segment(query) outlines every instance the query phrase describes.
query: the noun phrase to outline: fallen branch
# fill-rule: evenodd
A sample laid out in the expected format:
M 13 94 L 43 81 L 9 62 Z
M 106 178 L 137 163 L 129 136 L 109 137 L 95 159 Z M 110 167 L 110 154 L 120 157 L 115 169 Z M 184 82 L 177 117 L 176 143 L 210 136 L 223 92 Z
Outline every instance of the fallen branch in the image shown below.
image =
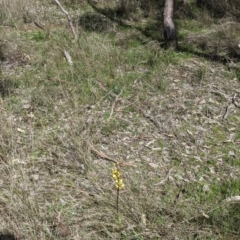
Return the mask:
M 122 161 L 118 161 L 108 156 L 102 152 L 97 150 L 92 144 L 87 141 L 87 143 L 92 151 L 96 154 L 101 158 L 108 161 L 112 162 L 118 165 L 125 166 L 127 166 L 136 167 L 136 166 L 130 163 L 127 163 Z
M 77 35 L 71 20 L 71 18 L 68 12 L 63 8 L 61 4 L 58 0 L 54 0 L 61 10 L 66 16 L 68 20 L 69 25 L 74 36 L 75 40 L 77 40 Z
M 229 107 L 231 106 L 227 106 L 225 109 L 224 113 L 222 117 L 222 120 L 228 119 L 227 118 L 229 114 Z
M 173 169 L 169 169 L 167 174 L 165 178 L 158 183 L 153 185 L 157 186 L 164 185 L 168 180 L 170 176 L 170 174 L 172 170 Z
M 111 108 L 110 117 L 109 115 L 108 122 L 112 117 L 113 113 L 116 103 L 117 102 L 119 98 L 122 93 L 123 89 L 122 89 L 120 93 L 116 96 Z
M 34 22 L 35 26 L 36 26 L 41 29 L 41 30 L 46 31 L 42 25 L 35 21 Z
M 227 202 L 233 203 L 231 202 L 237 203 L 235 202 L 240 202 L 240 196 L 234 196 L 230 197 L 224 200 Z
M 71 67 L 73 66 L 73 62 L 71 57 L 69 53 L 69 52 L 64 49 L 63 52 L 66 59 L 68 63 Z

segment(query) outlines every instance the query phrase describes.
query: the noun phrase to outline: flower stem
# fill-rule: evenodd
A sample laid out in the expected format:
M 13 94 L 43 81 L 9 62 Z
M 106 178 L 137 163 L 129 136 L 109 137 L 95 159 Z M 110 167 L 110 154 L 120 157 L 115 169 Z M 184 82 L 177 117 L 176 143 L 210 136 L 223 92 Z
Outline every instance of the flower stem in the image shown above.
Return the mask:
M 117 193 L 116 204 L 117 216 L 119 212 L 119 188 L 117 188 Z

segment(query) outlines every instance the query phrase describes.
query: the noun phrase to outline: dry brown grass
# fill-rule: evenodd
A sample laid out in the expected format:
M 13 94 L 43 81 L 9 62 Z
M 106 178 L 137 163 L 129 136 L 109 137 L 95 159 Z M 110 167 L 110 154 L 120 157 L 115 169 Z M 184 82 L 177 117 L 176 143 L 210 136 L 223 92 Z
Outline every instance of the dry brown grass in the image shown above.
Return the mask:
M 42 23 L 53 26 L 45 31 L 21 20 L 22 13 L 16 16 L 16 25 L 1 26 L 2 52 L 0 89 L 0 237 L 29 240 L 40 239 L 178 239 L 238 239 L 240 226 L 238 205 L 224 200 L 230 196 L 239 195 L 239 158 L 240 120 L 239 116 L 240 88 L 236 73 L 223 64 L 186 52 L 168 52 L 161 49 L 158 41 L 144 34 L 140 27 L 119 26 L 115 23 L 107 25 L 102 31 L 84 30 L 75 42 L 67 26 L 65 17 L 54 4 L 40 1 L 36 5 L 40 9 L 38 17 Z M 111 158 L 124 163 L 120 168 L 125 187 L 119 194 L 119 216 L 116 212 L 116 190 L 112 175 L 113 163 L 103 159 L 100 151 Z M 197 36 L 198 40 L 220 32 L 231 32 L 236 23 L 226 23 L 221 26 L 216 24 L 213 29 L 203 29 Z M 79 11 L 66 4 L 65 6 L 75 20 L 79 17 Z M 63 50 L 68 50 L 74 64 L 71 68 L 63 55 Z M 184 39 L 197 48 L 199 43 L 190 34 Z M 85 3 L 80 3 L 79 8 L 84 7 L 92 17 L 93 9 Z M 150 22 L 156 21 L 156 16 L 151 16 Z M 4 23 L 10 23 L 10 18 L 6 18 Z M 237 36 L 231 35 L 237 41 Z M 92 145 L 98 151 L 93 151 Z M 33 7 L 32 12 L 38 11 Z
M 204 0 L 196 0 L 197 4 L 201 6 L 207 7 L 207 8 L 211 13 L 212 14 L 217 17 L 229 16 L 238 18 L 240 11 L 239 2 L 236 0 L 226 0 L 228 1 L 220 0 L 221 1 L 215 0 L 208 1 Z
M 16 0 L 11 1 L 7 0 L 3 0 L 0 2 L 1 10 L 1 17 L 0 22 L 1 20 L 1 25 L 15 24 L 15 22 L 21 21 L 25 20 L 23 19 L 31 16 L 30 15 L 33 9 L 37 10 L 36 9 L 36 2 L 31 0 L 22 0 L 24 1 Z
M 224 19 L 220 23 L 211 25 L 211 29 L 206 29 L 206 31 L 198 33 L 194 33 L 194 35 L 189 35 L 186 40 L 190 43 L 193 44 L 213 56 L 219 57 L 225 59 L 229 61 L 236 59 L 240 56 L 240 47 L 239 49 L 240 36 L 238 33 L 240 29 L 240 25 L 236 22 L 232 20 Z

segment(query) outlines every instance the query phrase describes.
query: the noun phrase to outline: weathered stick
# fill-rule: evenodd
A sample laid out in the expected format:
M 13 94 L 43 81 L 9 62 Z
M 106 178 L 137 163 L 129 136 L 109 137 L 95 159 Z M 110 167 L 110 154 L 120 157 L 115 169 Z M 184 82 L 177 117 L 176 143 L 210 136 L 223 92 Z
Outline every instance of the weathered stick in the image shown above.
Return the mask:
M 108 161 L 115 163 L 115 164 L 123 166 L 136 167 L 136 166 L 130 163 L 125 162 L 121 161 L 118 161 L 108 156 L 102 152 L 97 150 L 97 149 L 94 148 L 92 144 L 87 141 L 87 143 L 92 151 L 96 154 L 101 158 Z
M 71 67 L 73 66 L 73 62 L 71 57 L 68 51 L 64 49 L 63 52 L 66 59 L 68 63 Z
M 44 27 L 38 23 L 39 22 L 34 21 L 34 24 L 39 28 L 44 31 L 45 31 Z
M 164 185 L 168 180 L 170 176 L 170 174 L 172 170 L 173 169 L 169 169 L 166 176 L 165 177 L 165 178 L 158 183 L 154 184 L 156 186 Z
M 112 105 L 110 115 L 107 121 L 109 121 L 111 118 L 113 114 L 116 103 L 117 102 L 119 98 L 122 93 L 123 89 L 121 91 L 116 97 Z
M 68 12 L 63 8 L 61 4 L 58 0 L 54 0 L 57 4 L 61 10 L 66 16 L 68 20 L 69 25 L 74 36 L 75 40 L 77 40 L 77 36 L 74 26 L 73 26 L 71 18 Z

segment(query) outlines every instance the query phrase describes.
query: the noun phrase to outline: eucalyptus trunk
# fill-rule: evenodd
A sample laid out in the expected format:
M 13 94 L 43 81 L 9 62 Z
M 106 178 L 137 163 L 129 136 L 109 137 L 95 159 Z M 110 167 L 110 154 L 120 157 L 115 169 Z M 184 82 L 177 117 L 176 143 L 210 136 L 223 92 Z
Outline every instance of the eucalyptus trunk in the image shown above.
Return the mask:
M 174 17 L 173 19 L 174 13 L 174 0 L 165 0 L 165 2 L 163 14 L 163 19 L 164 35 L 166 46 L 166 48 L 170 48 L 174 50 L 176 49 L 178 44 L 177 41 L 176 28 L 175 30 Z

